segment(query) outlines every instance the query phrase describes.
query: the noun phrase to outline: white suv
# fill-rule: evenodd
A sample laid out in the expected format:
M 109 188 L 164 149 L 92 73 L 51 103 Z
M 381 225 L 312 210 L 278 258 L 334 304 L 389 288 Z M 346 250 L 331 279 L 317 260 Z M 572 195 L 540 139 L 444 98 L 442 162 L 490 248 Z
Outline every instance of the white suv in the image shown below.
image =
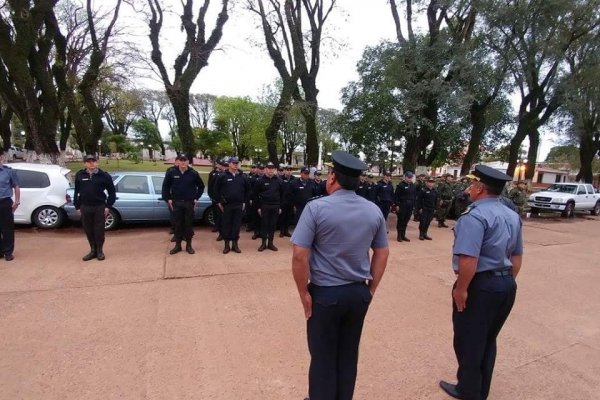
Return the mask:
M 28 224 L 32 223 L 41 228 L 55 228 L 61 226 L 65 220 L 65 214 L 61 207 L 66 203 L 65 194 L 70 185 L 69 176 L 70 170 L 66 168 L 56 165 L 25 163 L 12 163 L 7 165 L 16 172 L 21 190 L 20 204 L 14 213 L 15 224 Z
M 533 194 L 529 197 L 528 201 L 532 214 L 537 214 L 541 211 L 556 211 L 561 212 L 563 217 L 572 217 L 575 211 L 589 211 L 594 215 L 600 215 L 600 194 L 596 193 L 591 184 L 575 183 L 556 183 L 544 190 Z

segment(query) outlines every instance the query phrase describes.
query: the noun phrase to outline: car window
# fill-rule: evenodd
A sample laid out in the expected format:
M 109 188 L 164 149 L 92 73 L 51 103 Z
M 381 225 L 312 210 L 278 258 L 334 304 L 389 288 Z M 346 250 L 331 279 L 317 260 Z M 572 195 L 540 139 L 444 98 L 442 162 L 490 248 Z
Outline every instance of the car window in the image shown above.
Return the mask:
M 577 191 L 577 195 L 583 195 L 587 194 L 586 190 L 584 186 L 579 186 Z
M 595 193 L 594 189 L 592 185 L 586 184 L 588 185 L 585 185 L 587 189 L 588 194 L 593 194 Z
M 554 184 L 549 187 L 548 187 L 547 191 L 557 192 L 564 193 L 575 193 L 578 186 L 574 185 L 556 184 Z
M 20 188 L 45 188 L 50 186 L 50 181 L 48 176 L 46 173 L 35 171 L 23 170 L 15 169 L 19 182 Z
M 156 194 L 162 194 L 162 187 L 164 179 L 164 176 L 152 176 L 152 180 L 154 188 L 154 190 Z
M 149 189 L 146 176 L 129 176 L 125 175 L 117 184 L 116 187 L 116 191 L 121 193 L 144 194 L 149 194 Z

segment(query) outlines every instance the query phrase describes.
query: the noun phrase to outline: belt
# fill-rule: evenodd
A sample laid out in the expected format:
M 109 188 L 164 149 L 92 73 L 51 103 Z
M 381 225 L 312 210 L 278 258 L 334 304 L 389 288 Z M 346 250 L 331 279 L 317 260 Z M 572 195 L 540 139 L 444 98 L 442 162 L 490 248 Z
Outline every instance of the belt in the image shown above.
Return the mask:
M 501 270 L 485 271 L 491 275 L 496 276 L 512 276 L 512 269 L 504 269 L 506 270 Z

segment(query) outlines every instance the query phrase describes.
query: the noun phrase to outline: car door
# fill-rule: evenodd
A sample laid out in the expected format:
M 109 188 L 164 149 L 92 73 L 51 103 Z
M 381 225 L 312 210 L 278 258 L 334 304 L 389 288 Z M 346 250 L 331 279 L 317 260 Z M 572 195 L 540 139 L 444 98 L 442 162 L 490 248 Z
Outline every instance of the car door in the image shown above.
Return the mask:
M 588 201 L 587 203 L 588 209 L 592 209 L 595 205 L 597 201 L 598 197 L 598 195 L 596 195 L 595 191 L 592 185 L 590 184 L 586 184 L 585 186 L 587 190 L 587 197 Z
M 587 209 L 589 201 L 587 191 L 584 185 L 579 184 L 581 185 L 577 185 L 577 188 L 575 194 L 575 209 L 580 210 Z
M 115 184 L 117 199 L 114 206 L 119 213 L 123 221 L 139 221 L 152 220 L 153 216 L 154 202 L 153 196 L 150 192 L 149 177 L 145 175 L 130 175 L 124 174 L 117 180 Z
M 164 179 L 164 176 L 152 176 L 151 180 L 153 188 L 154 210 L 154 220 L 170 220 L 170 212 L 167 204 L 162 197 L 162 187 Z

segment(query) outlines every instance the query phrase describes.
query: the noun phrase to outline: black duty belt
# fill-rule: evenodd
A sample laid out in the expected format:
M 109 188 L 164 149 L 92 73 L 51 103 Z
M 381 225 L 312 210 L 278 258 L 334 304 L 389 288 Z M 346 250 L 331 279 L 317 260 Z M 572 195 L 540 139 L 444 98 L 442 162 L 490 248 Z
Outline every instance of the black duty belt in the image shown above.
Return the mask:
M 501 270 L 485 271 L 489 274 L 495 276 L 512 276 L 512 269 L 504 269 L 506 270 Z

